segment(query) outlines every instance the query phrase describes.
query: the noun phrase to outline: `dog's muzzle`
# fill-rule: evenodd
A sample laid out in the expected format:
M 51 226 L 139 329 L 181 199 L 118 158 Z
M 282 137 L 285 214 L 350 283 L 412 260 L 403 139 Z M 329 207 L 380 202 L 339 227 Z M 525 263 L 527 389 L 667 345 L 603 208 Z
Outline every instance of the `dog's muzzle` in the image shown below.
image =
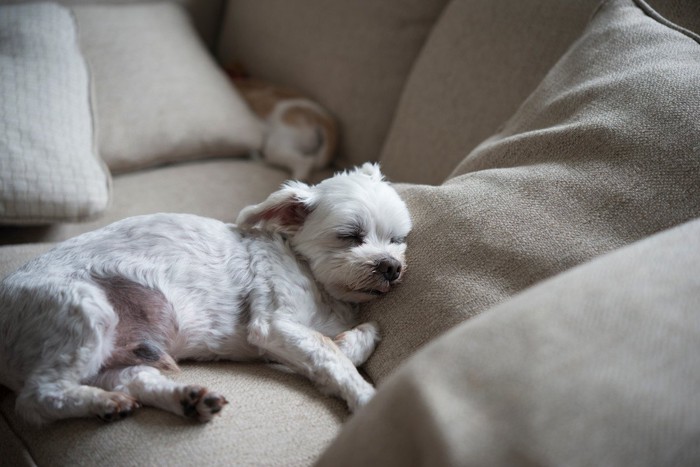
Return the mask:
M 358 292 L 369 297 L 376 297 L 381 296 L 389 292 L 393 286 L 400 280 L 403 266 L 402 262 L 392 257 L 386 257 L 375 263 L 372 271 L 372 275 L 368 277 L 362 287 L 352 289 L 353 292 Z
M 380 261 L 376 267 L 376 271 L 383 276 L 384 279 L 390 283 L 395 281 L 399 278 L 401 274 L 402 266 L 401 262 L 394 258 L 385 258 Z

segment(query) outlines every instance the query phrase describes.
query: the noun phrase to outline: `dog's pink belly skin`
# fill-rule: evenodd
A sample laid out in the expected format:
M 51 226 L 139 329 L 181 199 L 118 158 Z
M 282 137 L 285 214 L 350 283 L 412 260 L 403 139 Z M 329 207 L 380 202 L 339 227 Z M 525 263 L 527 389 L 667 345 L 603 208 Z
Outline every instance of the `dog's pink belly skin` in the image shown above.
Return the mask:
M 259 355 L 256 349 L 247 342 L 245 324 L 227 320 L 217 319 L 215 324 L 221 325 L 221 321 L 229 321 L 225 326 L 231 330 L 230 334 L 212 331 L 212 323 L 203 318 L 195 330 L 184 321 L 180 319 L 175 306 L 169 302 L 161 291 L 149 288 L 123 278 L 95 279 L 95 281 L 104 291 L 119 319 L 114 338 L 114 349 L 108 360 L 104 364 L 104 369 L 136 365 L 149 365 L 160 369 L 177 370 L 176 360 L 195 359 L 211 360 L 224 358 L 234 360 L 249 360 Z M 202 310 L 201 315 L 208 314 Z
M 169 352 L 169 344 L 177 334 L 178 330 L 172 305 L 161 292 L 120 277 L 93 279 L 101 287 L 118 317 L 113 340 L 113 352 L 103 364 L 103 369 L 108 369 L 136 365 L 150 365 L 160 369 L 175 370 L 177 366 Z

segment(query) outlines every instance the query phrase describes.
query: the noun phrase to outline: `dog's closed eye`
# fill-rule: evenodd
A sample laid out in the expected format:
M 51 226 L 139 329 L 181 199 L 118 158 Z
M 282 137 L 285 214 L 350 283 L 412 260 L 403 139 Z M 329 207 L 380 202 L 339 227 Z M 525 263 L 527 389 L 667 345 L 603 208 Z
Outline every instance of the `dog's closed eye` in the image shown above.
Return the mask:
M 392 239 L 389 241 L 394 244 L 402 244 L 406 243 L 406 236 L 398 236 L 390 238 Z
M 336 235 L 338 239 L 342 241 L 355 246 L 360 245 L 364 242 L 365 238 L 365 234 L 359 226 L 350 226 L 338 230 Z

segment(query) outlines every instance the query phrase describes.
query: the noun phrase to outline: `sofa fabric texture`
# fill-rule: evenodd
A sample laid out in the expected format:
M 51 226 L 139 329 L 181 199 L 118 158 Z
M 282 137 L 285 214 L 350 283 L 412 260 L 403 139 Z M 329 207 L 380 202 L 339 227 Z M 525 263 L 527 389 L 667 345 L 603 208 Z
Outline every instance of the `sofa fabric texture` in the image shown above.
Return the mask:
M 392 376 L 364 411 L 349 420 L 343 431 L 319 462 L 319 466 L 381 465 L 386 466 L 509 466 L 532 465 L 555 466 L 695 466 L 700 458 L 700 401 L 697 396 L 700 391 L 700 328 L 696 307 L 700 300 L 700 221 L 695 220 L 594 260 L 543 283 L 461 325 L 429 345 Z
M 170 2 L 128 4 L 80 5 L 74 7 L 78 23 L 82 49 L 92 69 L 96 94 L 97 120 L 100 154 L 113 173 L 121 173 L 157 165 L 211 157 L 242 156 L 262 146 L 263 128 L 225 75 L 215 63 L 191 24 L 186 12 L 178 4 Z
M 464 159 L 446 183 L 438 187 L 411 185 L 401 190 L 415 221 L 407 252 L 408 270 L 403 284 L 383 299 L 366 306 L 366 318 L 377 320 L 386 331 L 381 344 L 367 363 L 367 371 L 375 381 L 381 381 L 420 346 L 466 318 L 475 316 L 527 287 L 596 256 L 700 216 L 700 159 L 696 148 L 700 147 L 700 45 L 692 38 L 655 21 L 630 0 L 605 2 L 581 38 L 575 42 L 498 134 L 482 143 Z
M 446 7 L 417 59 L 399 102 L 394 120 L 383 147 L 381 158 L 383 168 L 389 178 L 396 181 L 437 185 L 443 182 L 458 163 L 484 139 L 492 135 L 518 108 L 575 39 L 579 37 L 600 0 L 561 1 L 557 0 L 531 0 L 520 2 L 509 0 L 478 1 L 466 0 L 453 0 Z
M 694 36 L 696 40 L 700 40 L 700 3 L 694 0 L 635 0 L 638 5 L 648 14 L 667 26 L 680 31 L 687 35 Z
M 0 5 L 0 138 L 0 223 L 33 224 L 85 219 L 96 216 L 109 206 L 110 176 L 95 152 L 88 71 L 77 43 L 75 22 L 70 10 L 55 4 Z

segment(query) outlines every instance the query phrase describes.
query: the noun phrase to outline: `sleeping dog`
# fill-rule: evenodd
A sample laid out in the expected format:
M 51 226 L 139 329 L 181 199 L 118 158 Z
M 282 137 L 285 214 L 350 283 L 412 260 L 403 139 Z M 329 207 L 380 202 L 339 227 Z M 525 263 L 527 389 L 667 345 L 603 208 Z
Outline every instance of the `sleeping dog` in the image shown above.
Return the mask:
M 177 369 L 177 360 L 262 360 L 279 362 L 311 379 L 322 391 L 341 397 L 353 411 L 366 404 L 375 390 L 355 369 L 369 357 L 380 337 L 376 323 L 358 324 L 357 305 L 389 292 L 405 273 L 405 240 L 412 226 L 404 201 L 384 179 L 377 165 L 367 164 L 310 186 L 300 182 L 288 182 L 261 203 L 242 210 L 235 225 L 187 214 L 157 214 L 129 218 L 67 241 L 25 265 L 0 283 L 0 382 L 17 393 L 16 410 L 29 421 L 38 424 L 64 418 L 96 416 L 109 421 L 125 417 L 144 404 L 203 421 L 208 421 L 228 403 L 223 395 L 200 386 L 176 383 L 160 371 Z

